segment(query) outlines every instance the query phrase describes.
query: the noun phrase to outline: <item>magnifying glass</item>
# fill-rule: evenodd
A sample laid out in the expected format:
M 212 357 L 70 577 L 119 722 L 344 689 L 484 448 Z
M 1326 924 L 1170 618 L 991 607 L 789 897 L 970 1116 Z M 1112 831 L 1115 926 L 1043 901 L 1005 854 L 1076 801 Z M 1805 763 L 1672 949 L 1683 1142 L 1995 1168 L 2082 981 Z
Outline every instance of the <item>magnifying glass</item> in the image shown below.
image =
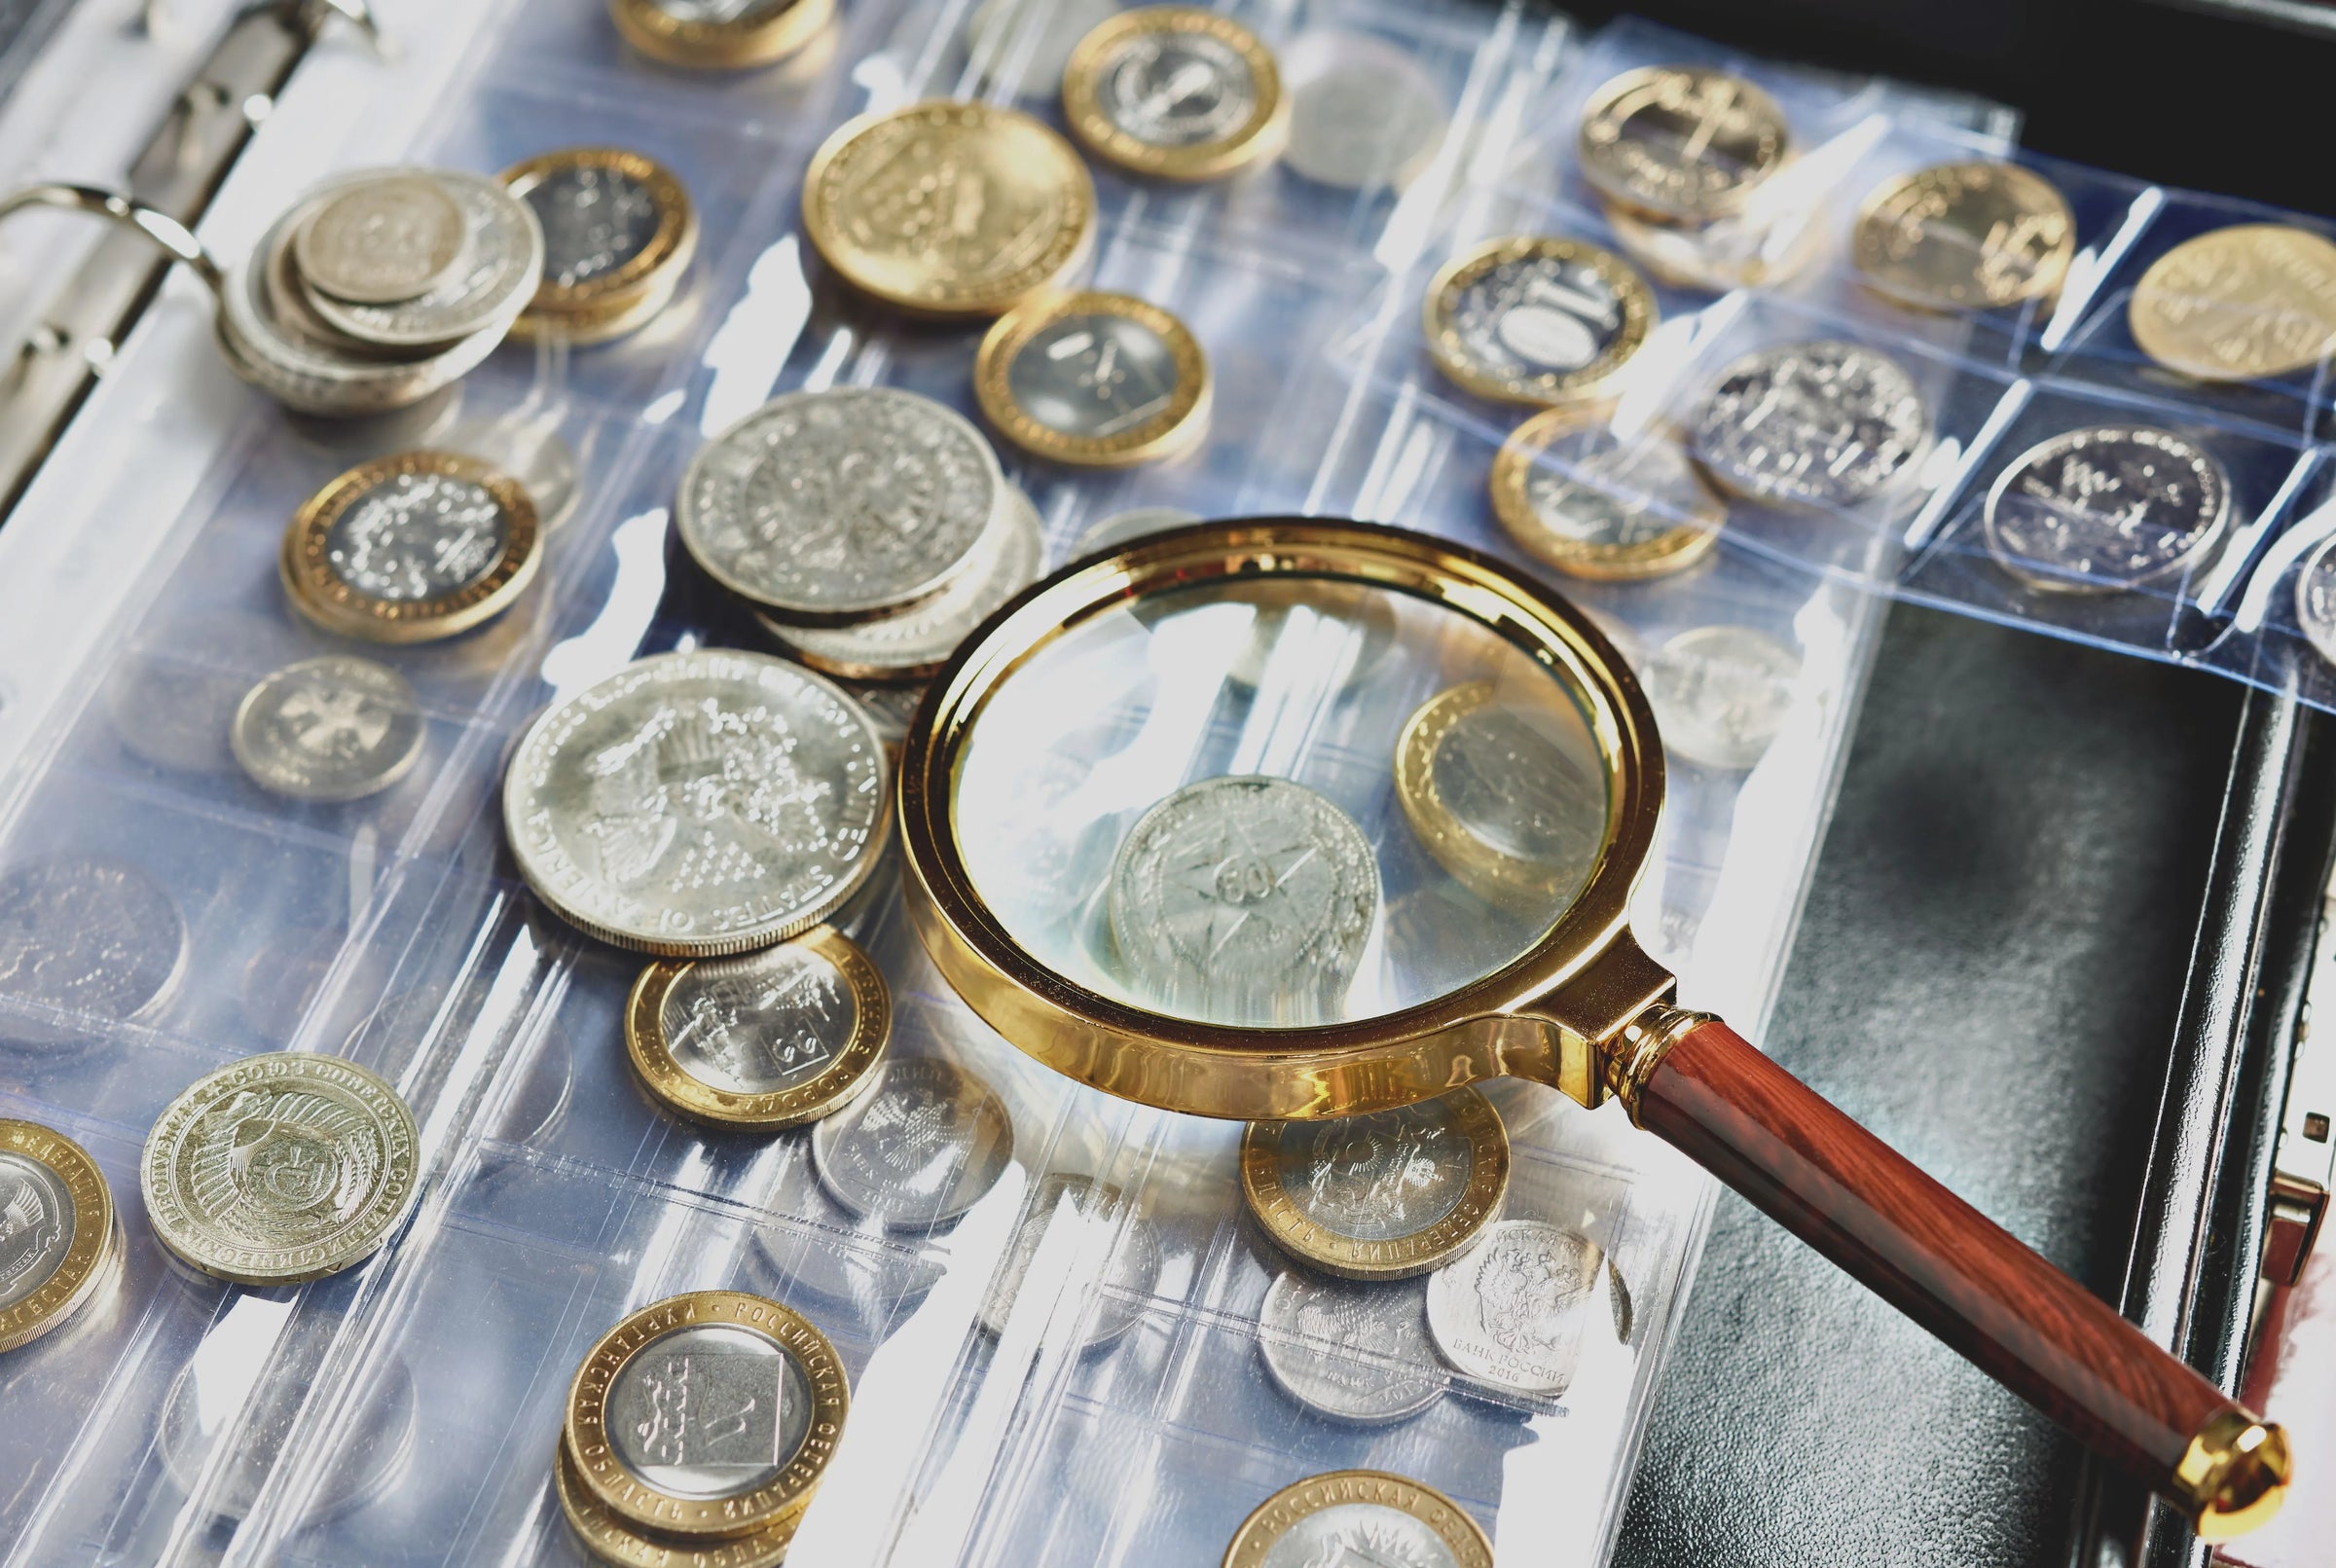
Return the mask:
M 1628 903 L 1656 845 L 1665 770 L 1653 711 L 1618 652 L 1582 613 L 1484 556 L 1404 530 L 1319 519 L 1269 518 L 1176 529 L 1070 565 L 998 611 L 936 677 L 907 736 L 900 791 L 908 906 L 924 943 L 951 984 L 1008 1041 L 1078 1080 L 1146 1105 L 1217 1117 L 1295 1120 L 1380 1112 L 1499 1075 L 1550 1083 L 1588 1108 L 1611 1099 L 1957 1351 L 2181 1509 L 2209 1540 L 2245 1533 L 2275 1513 L 2291 1475 L 2286 1440 L 1709 1015 L 1675 1005 L 1675 979 L 1633 939 Z

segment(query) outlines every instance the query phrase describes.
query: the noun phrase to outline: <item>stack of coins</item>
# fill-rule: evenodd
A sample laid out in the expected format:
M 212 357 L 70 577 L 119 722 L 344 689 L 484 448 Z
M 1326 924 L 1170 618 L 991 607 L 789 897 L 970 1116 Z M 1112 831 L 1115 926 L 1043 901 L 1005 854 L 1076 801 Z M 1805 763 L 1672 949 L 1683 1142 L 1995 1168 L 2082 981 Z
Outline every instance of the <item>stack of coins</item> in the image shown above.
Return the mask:
M 650 58 L 690 70 L 738 70 L 774 63 L 801 52 L 825 33 L 836 13 L 834 0 L 610 0 L 610 16 L 627 43 Z
M 500 343 L 538 289 L 544 255 L 543 232 L 531 209 L 494 181 L 459 171 L 392 167 L 342 176 L 305 195 L 273 225 L 223 292 L 217 331 L 222 349 L 237 374 L 296 411 L 322 416 L 369 415 L 409 407 L 448 385 L 481 362 Z
M 579 346 L 605 342 L 644 327 L 671 304 L 695 253 L 699 230 L 693 203 L 674 172 L 644 155 L 616 148 L 585 147 L 547 153 L 505 169 L 499 180 L 533 211 L 546 237 L 541 284 L 514 329 L 523 338 L 556 338 Z
M 23 1120 L 0 1119 L 0 1353 L 17 1348 L 55 1331 L 94 1299 L 110 1293 L 121 1273 L 125 1249 L 109 1186 L 100 1169 L 74 1140 L 44 1126 Z

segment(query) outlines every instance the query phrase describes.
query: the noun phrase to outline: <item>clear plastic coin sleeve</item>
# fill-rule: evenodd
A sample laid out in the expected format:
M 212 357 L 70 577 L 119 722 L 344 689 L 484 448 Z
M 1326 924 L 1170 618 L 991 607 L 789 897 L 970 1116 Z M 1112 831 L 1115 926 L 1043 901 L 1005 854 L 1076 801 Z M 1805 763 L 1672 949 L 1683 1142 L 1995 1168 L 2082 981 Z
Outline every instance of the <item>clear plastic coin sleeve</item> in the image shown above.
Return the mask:
M 745 1289 L 794 1306 L 834 1340 L 853 1380 L 848 1428 L 788 1559 L 808 1565 L 1213 1565 L 1251 1508 L 1309 1473 L 1359 1466 L 1403 1473 L 1458 1499 L 1515 1562 L 1603 1562 L 1709 1214 L 1713 1184 L 1609 1108 L 1587 1113 L 1538 1085 L 1493 1085 L 1515 1158 L 1505 1216 L 1557 1224 L 1599 1248 L 1603 1283 L 1563 1324 L 1575 1370 L 1551 1397 L 1476 1383 L 1412 1337 L 1268 1327 L 1263 1302 L 1290 1259 L 1247 1218 L 1236 1166 L 1241 1128 L 1115 1102 L 1045 1071 L 977 1021 L 928 963 L 899 902 L 897 847 L 836 923 L 873 955 L 895 1000 L 891 1060 L 944 1059 L 990 1086 L 1009 1112 L 1011 1159 L 962 1214 L 897 1200 L 862 1214 L 821 1176 L 815 1131 L 714 1132 L 660 1111 L 628 1065 L 623 1010 L 644 961 L 579 935 L 528 893 L 501 840 L 502 764 L 531 715 L 643 654 L 709 643 L 774 649 L 751 616 L 704 578 L 672 537 L 676 482 L 702 442 L 780 391 L 855 384 L 905 387 L 972 414 L 976 327 L 911 324 L 848 294 L 814 259 L 797 215 L 805 163 L 845 117 L 939 94 L 1013 103 L 1059 125 L 1058 60 L 1099 0 L 846 0 L 830 34 L 778 67 L 725 76 L 675 72 L 628 53 L 600 4 L 510 0 L 412 146 L 350 145 L 349 165 L 411 162 L 491 172 L 563 145 L 617 145 L 668 164 L 697 203 L 699 256 L 674 306 L 640 333 L 589 349 L 507 346 L 446 403 L 361 432 L 295 421 L 253 397 L 228 421 L 216 463 L 0 799 L 0 866 L 66 857 L 125 866 L 165 893 L 185 931 L 174 980 L 127 1020 L 77 1015 L 0 974 L 0 1113 L 51 1123 L 88 1146 L 113 1185 L 128 1241 L 122 1284 L 51 1336 L 0 1358 L 0 1562 L 377 1564 L 582 1562 L 550 1484 L 570 1379 L 592 1343 L 631 1309 L 686 1289 Z M 2219 205 L 2039 162 L 2076 213 L 2082 273 L 2056 309 L 1917 318 L 1867 297 L 1838 256 L 1863 189 L 1927 162 L 2011 154 L 2008 117 L 1978 104 L 1744 60 L 1633 22 L 1587 37 L 1535 7 L 1316 0 L 1229 7 L 1266 40 L 1296 96 L 1345 71 L 1392 73 L 1443 126 L 1368 189 L 1323 184 L 1283 161 L 1220 183 L 1167 188 L 1100 167 L 1092 281 L 1176 311 L 1209 355 L 1215 405 L 1199 447 L 1161 465 L 1090 472 L 999 451 L 1042 518 L 1051 566 L 1097 522 L 1137 506 L 1225 517 L 1310 512 L 1398 523 L 1503 556 L 1586 606 L 1643 675 L 1717 628 L 1774 649 L 1755 759 L 1673 751 L 1665 827 L 1634 922 L 1690 1004 L 1766 1015 L 1889 592 L 2336 697 L 2297 620 L 2298 537 L 2336 512 L 2308 442 L 2316 380 L 2215 395 L 2155 382 L 2119 333 L 2135 270 Z M 1742 502 L 1696 568 L 1636 584 L 1568 579 L 1523 556 L 1493 515 L 1490 465 L 1518 419 L 1442 380 L 1420 341 L 1420 291 L 1442 260 L 1490 234 L 1539 231 L 1615 241 L 1572 164 L 1573 126 L 1589 88 L 1634 63 L 1714 59 L 1768 85 L 1791 121 L 1821 257 L 1772 290 L 1657 289 L 1664 318 L 1624 436 L 1673 440 L 1719 365 L 1771 343 L 1842 338 L 1893 355 L 1935 418 L 1932 446 L 1891 505 L 1789 514 Z M 368 1262 L 311 1286 L 249 1291 L 185 1271 L 154 1242 L 138 1193 L 139 1147 L 159 1112 L 198 1075 L 253 1051 L 341 1052 L 390 1078 L 421 1126 L 422 1193 L 413 1218 Z M 574 469 L 575 504 L 549 529 L 542 572 L 505 614 L 459 638 L 407 648 L 342 643 L 295 614 L 276 576 L 285 523 L 321 483 L 364 456 L 427 443 Z M 2202 618 L 2208 564 L 2172 584 L 2101 599 L 2024 595 L 1978 536 L 1986 491 L 2005 460 L 2059 430 L 2118 420 L 2164 423 L 2205 445 L 2228 472 L 2239 572 Z M 227 743 L 237 703 L 270 671 L 325 652 L 361 652 L 404 675 L 425 714 L 420 762 L 382 793 L 342 804 L 290 802 L 247 778 Z M 1416 1385 L 1410 1412 L 1375 1425 L 1332 1417 L 1276 1372 L 1301 1358 L 1333 1383 Z M 1459 940 L 1464 915 L 1416 844 L 1386 916 Z M 1056 1200 L 1058 1174 L 1109 1185 L 1121 1201 L 1085 1209 Z M 1354 1287 L 1404 1308 L 1418 1279 Z M 1420 700 L 1392 678 L 1369 702 Z

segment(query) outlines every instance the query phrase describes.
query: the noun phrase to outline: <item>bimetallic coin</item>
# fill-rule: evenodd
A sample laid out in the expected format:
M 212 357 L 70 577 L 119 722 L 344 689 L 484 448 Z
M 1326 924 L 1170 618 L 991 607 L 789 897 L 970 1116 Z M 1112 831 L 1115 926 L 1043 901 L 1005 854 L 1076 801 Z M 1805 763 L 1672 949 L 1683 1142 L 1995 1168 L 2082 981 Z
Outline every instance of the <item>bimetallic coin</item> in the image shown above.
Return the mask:
M 1641 673 L 1644 689 L 1659 718 L 1659 731 L 1668 749 L 1679 757 L 1724 771 L 1743 771 L 1755 766 L 1780 732 L 1793 708 L 1802 663 L 1793 650 L 1764 634 L 1738 625 L 1697 628 L 1673 638 L 1655 653 Z
M 1426 1326 L 1424 1288 L 1417 1282 L 1369 1282 L 1324 1278 L 1284 1270 L 1269 1287 L 1259 1312 L 1259 1352 L 1272 1381 L 1294 1400 L 1323 1415 L 1361 1426 L 1391 1423 L 1425 1410 L 1442 1395 L 1446 1381 L 1438 1367 Z
M 1596 393 L 1621 377 L 1653 329 L 1659 313 L 1653 292 L 1636 271 L 1615 254 L 1585 241 L 1522 236 L 1486 241 L 1448 263 L 1429 285 L 1423 321 L 1431 352 L 1443 372 L 1472 392 L 1512 402 L 1554 404 Z
M 1233 1535 L 1222 1568 L 1493 1568 L 1492 1547 L 1479 1526 L 1453 1500 L 1421 1483 L 1384 1471 L 1349 1470 L 1314 1476 L 1277 1491 L 1249 1515 Z
M 911 311 L 945 317 L 997 315 L 1061 279 L 1083 260 L 1092 241 L 1096 202 L 1091 179 L 1070 144 L 1041 122 L 1013 110 L 986 104 L 933 100 L 845 124 L 818 150 L 807 173 L 802 201 L 806 230 L 822 258 L 847 281 L 877 299 Z
M 582 1363 L 570 1387 L 564 1441 L 581 1487 L 633 1529 L 699 1539 L 750 1537 L 801 1513 L 827 1466 L 849 1411 L 849 1380 L 832 1345 L 811 1322 L 778 1302 L 738 1292 L 701 1291 L 668 1298 L 634 1312 L 602 1337 Z
M 684 545 L 704 569 L 723 586 L 793 622 L 808 625 L 862 620 L 899 611 L 941 590 L 969 566 L 1000 503 L 1004 483 L 990 446 L 961 415 L 917 394 L 884 388 L 839 388 L 781 395 L 709 442 L 693 459 L 681 482 L 676 525 Z
M 2214 230 L 2178 244 L 2153 262 L 2136 283 L 2128 305 L 2129 327 L 2136 344 L 2152 360 L 2182 375 L 2208 382 L 2233 382 L 2280 377 L 2311 368 L 2336 348 L 2336 246 L 2317 233 L 2283 225 L 2250 224 Z
M 231 1445 L 231 1455 L 210 1479 L 201 1501 L 210 1518 L 237 1521 L 247 1517 L 278 1459 L 312 1387 L 310 1379 L 286 1368 L 273 1368 L 260 1386 L 237 1398 L 250 1367 L 240 1363 L 213 1371 L 200 1356 L 180 1370 L 166 1393 L 155 1440 L 169 1477 L 183 1495 L 194 1497 L 220 1443 Z M 325 1480 L 310 1493 L 304 1520 L 335 1518 L 380 1496 L 398 1478 L 411 1453 L 419 1422 L 419 1402 L 412 1373 L 395 1354 L 355 1410 L 350 1428 L 336 1435 Z M 226 1393 L 206 1384 L 213 1376 L 234 1385 Z
M 1013 1128 L 1005 1104 L 982 1079 L 941 1058 L 894 1059 L 881 1067 L 876 1084 L 844 1112 L 816 1124 L 811 1141 L 813 1166 L 823 1187 L 847 1210 L 899 1231 L 930 1228 L 959 1218 L 991 1190 L 1013 1158 Z
M 1286 780 L 1250 776 L 1210 779 L 1186 786 L 1152 807 L 1132 826 L 1113 859 L 1108 895 L 1110 922 L 1125 981 L 1151 1004 L 1180 1016 L 1214 1023 L 1296 1027 L 1342 1020 L 1348 992 L 1375 925 L 1380 893 L 1376 863 L 1368 837 L 1347 814 L 1315 791 Z
M 611 18 L 628 44 L 655 60 L 690 69 L 741 69 L 775 62 L 803 49 L 821 35 L 834 16 L 834 0 L 609 0 Z
M 1292 106 L 1285 159 L 1288 168 L 1318 184 L 1354 191 L 1402 190 L 1429 165 L 1441 145 L 1448 123 L 1444 101 L 1434 80 L 1407 54 L 1374 38 L 1353 33 L 1316 32 L 1303 35 L 1286 53 L 1283 69 Z
M 424 450 L 375 459 L 341 474 L 304 503 L 286 530 L 279 565 L 287 592 L 296 609 L 329 631 L 392 644 L 433 640 L 466 632 L 505 609 L 532 580 L 540 565 L 541 535 L 533 501 L 518 483 L 473 457 Z
M 1051 1328 L 1053 1314 L 1065 1310 L 1080 1316 L 1083 1349 L 1092 1350 L 1114 1341 L 1138 1321 L 1158 1281 L 1162 1258 L 1157 1234 L 1148 1219 L 1131 1209 L 1119 1188 L 1081 1177 L 1057 1174 L 1041 1179 L 980 1308 L 980 1324 L 993 1335 L 1004 1334 L 1041 1248 L 1050 1242 L 1064 1259 L 1060 1297 L 1024 1304 L 1024 1310 L 1040 1310 Z
M 436 182 L 460 207 L 469 240 L 453 274 L 424 293 L 383 304 L 353 304 L 310 286 L 305 303 L 333 329 L 360 343 L 389 349 L 428 349 L 456 343 L 482 331 L 506 329 L 536 292 L 544 260 L 544 235 L 531 210 L 493 180 L 447 169 L 397 174 Z
M 1064 91 L 1067 66 L 1077 48 L 1092 30 L 1121 14 L 1117 0 L 980 0 L 967 18 L 965 41 L 977 91 L 985 94 L 1006 88 L 1024 99 L 1052 99 Z
M 2146 587 L 2179 577 L 2206 559 L 2220 542 L 2231 505 L 2224 469 L 2208 452 L 2183 437 L 2148 427 L 2119 425 L 2071 430 L 2037 445 L 2003 470 L 1989 491 L 1982 519 L 1986 540 L 1998 565 L 2029 588 L 2071 593 L 2108 593 Z
M 888 821 L 889 772 L 880 742 L 858 705 L 825 680 L 792 664 L 759 654 L 702 648 L 642 659 L 547 711 L 530 726 L 514 752 L 503 789 L 506 831 L 524 878 L 552 908 L 580 929 L 616 945 L 672 957 L 716 957 L 765 946 L 817 926 L 856 893 L 877 861 Z
M 94 858 L 62 857 L 20 863 L 0 873 L 0 996 L 14 1004 L 0 1012 L 0 1041 L 33 1048 L 88 1044 L 102 1025 L 142 1022 L 162 1010 L 182 976 L 190 948 L 187 926 L 167 891 L 143 871 L 126 863 Z
M 57 1329 L 106 1284 L 106 1266 L 116 1246 L 114 1210 L 108 1183 L 90 1155 L 73 1140 L 34 1122 L 0 1118 L 0 1353 L 17 1348 Z
M 399 172 L 371 177 L 340 192 L 311 215 L 294 235 L 292 252 L 302 277 L 313 287 L 344 302 L 386 305 L 415 298 L 448 283 L 463 261 L 468 242 L 468 219 L 462 205 L 440 180 L 420 172 Z
M 556 331 L 576 343 L 605 341 L 609 324 L 620 321 L 631 331 L 655 311 L 637 309 L 649 299 L 668 300 L 695 253 L 698 230 L 694 207 L 676 175 L 654 160 L 623 149 L 587 146 L 541 155 L 502 171 L 500 182 L 533 210 L 546 237 L 543 277 L 524 316 L 535 329 Z
M 1205 355 L 1187 328 L 1165 310 L 1130 296 L 1093 291 L 1049 296 L 1003 316 L 985 336 L 976 358 L 974 384 L 978 404 L 989 422 L 1009 440 L 1038 456 L 1082 466 L 1118 466 L 1160 458 L 1187 449 L 1205 431 L 1212 389 Z
M 1398 799 L 1415 834 L 1449 874 L 1478 899 L 1547 925 L 1571 905 L 1586 883 L 1606 842 L 1609 793 L 1603 762 L 1577 715 L 1529 711 L 1504 697 L 1493 681 L 1474 681 L 1446 689 L 1419 707 L 1397 742 L 1394 772 Z
M 1610 200 L 1661 220 L 1700 223 L 1739 208 L 1752 190 L 1783 164 L 1789 148 L 1789 129 L 1777 102 L 1756 85 L 1724 72 L 1696 66 L 1648 66 L 1618 75 L 1593 91 L 1584 111 L 1578 137 L 1578 156 L 1584 177 Z
M 167 1107 L 148 1136 L 141 1168 L 141 1189 L 158 1240 L 201 1272 L 254 1286 L 294 1284 L 340 1272 L 373 1254 L 404 1219 L 417 1195 L 418 1132 L 412 1115 L 389 1083 L 363 1067 L 337 1057 L 306 1052 L 259 1054 L 215 1070 L 195 1081 Z
M 2047 179 L 2018 165 L 1993 160 L 1941 164 L 1898 176 L 1878 187 L 1863 202 L 1852 237 L 1852 260 L 1866 282 L 1900 301 L 1928 310 L 1989 310 L 2052 299 L 2058 293 L 2075 252 L 2075 221 L 2063 196 Z
M 1256 34 L 1229 18 L 1203 9 L 1150 5 L 1119 13 L 1087 34 L 1066 63 L 1063 89 L 1065 116 L 1076 137 L 1096 155 L 1139 174 L 1185 180 L 1216 178 L 1272 156 L 1286 134 L 1289 114 L 1274 57 Z
M 802 1517 L 798 1512 L 748 1536 L 699 1539 L 656 1534 L 636 1528 L 593 1494 L 583 1481 L 564 1440 L 555 1456 L 556 1490 L 565 1519 L 592 1558 L 623 1568 L 777 1568 L 785 1561 Z
M 1547 410 L 1515 429 L 1495 457 L 1489 486 L 1496 516 L 1516 542 L 1536 558 L 1570 575 L 1595 580 L 1633 581 L 1673 574 L 1705 560 L 1717 542 L 1727 514 L 1669 431 L 1650 431 L 1624 442 L 1611 429 L 1611 402 Z
M 230 737 L 234 753 L 248 775 L 263 787 L 293 798 L 328 802 L 353 801 L 388 788 L 408 773 L 421 752 L 425 732 L 417 695 L 401 675 L 373 661 L 346 656 L 327 656 L 299 662 L 272 674 L 250 689 L 236 713 Z
M 1191 525 L 1203 521 L 1201 514 L 1177 507 L 1157 506 L 1133 508 L 1102 518 L 1087 528 L 1077 539 L 1071 553 L 1074 558 L 1087 556 L 1170 529 Z
M 883 975 L 857 943 L 823 926 L 786 942 L 737 958 L 650 965 L 633 988 L 627 1011 L 625 1039 L 635 1070 L 658 1100 L 683 1114 L 722 1124 L 773 1128 L 793 1126 L 829 1114 L 866 1087 L 891 1037 L 891 996 Z
M 1911 374 L 1892 357 L 1853 343 L 1832 340 L 1783 345 L 1751 351 L 1723 368 L 1696 417 L 1690 444 L 1696 458 L 1714 483 L 1744 498 L 1772 505 L 1818 511 L 1856 510 L 1904 492 L 1932 445 L 1931 411 Z
M 1341 1277 L 1369 1280 L 1401 1279 L 1430 1271 L 1465 1252 L 1498 1214 L 1509 1183 L 1509 1142 L 1497 1112 L 1480 1092 L 1465 1085 L 1434 1100 L 1381 1112 L 1321 1121 L 1250 1123 L 1244 1132 L 1240 1163 L 1242 1190 L 1252 1213 L 1275 1244 L 1306 1263 Z
M 1492 1225 L 1478 1248 L 1431 1277 L 1427 1287 L 1427 1319 L 1435 1345 L 1455 1369 L 1494 1391 L 1531 1399 L 1553 1399 L 1565 1393 L 1576 1369 L 1586 1308 L 1592 1303 L 1602 1258 L 1601 1249 L 1576 1233 L 1539 1221 L 1512 1220 Z

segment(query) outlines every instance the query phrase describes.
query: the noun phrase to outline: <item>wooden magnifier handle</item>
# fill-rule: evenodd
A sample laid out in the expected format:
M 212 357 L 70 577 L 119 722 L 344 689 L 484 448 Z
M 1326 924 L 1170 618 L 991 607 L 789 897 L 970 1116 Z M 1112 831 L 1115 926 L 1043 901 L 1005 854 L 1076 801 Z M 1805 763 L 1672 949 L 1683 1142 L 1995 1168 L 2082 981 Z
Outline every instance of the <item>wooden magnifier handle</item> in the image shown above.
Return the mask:
M 2252 1530 L 2277 1512 L 2291 1475 L 2285 1438 L 2158 1345 L 2099 1299 L 1708 1015 L 1659 1008 L 1630 1031 L 1639 1052 L 1621 1089 L 1638 1123 L 1685 1151 L 1771 1217 L 1953 1348 L 2188 1513 L 2201 1536 L 2215 1541 Z

